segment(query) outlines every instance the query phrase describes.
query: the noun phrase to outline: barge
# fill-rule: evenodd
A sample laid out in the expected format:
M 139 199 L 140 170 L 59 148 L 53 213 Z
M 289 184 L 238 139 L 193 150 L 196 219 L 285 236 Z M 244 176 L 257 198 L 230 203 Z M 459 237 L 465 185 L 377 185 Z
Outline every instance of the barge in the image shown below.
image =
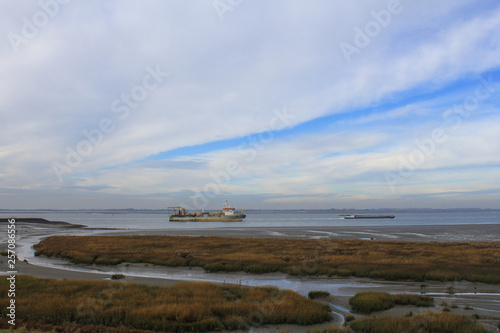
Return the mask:
M 169 221 L 180 222 L 235 222 L 242 221 L 246 216 L 246 212 L 242 209 L 236 210 L 236 208 L 230 207 L 228 201 L 226 200 L 222 209 L 220 212 L 211 212 L 211 213 L 203 211 L 199 213 L 195 211 L 194 213 L 190 213 L 185 210 L 185 208 L 178 206 L 172 207 L 168 207 L 174 209 L 174 214 L 170 215 Z
M 392 219 L 396 217 L 393 215 L 367 215 L 359 214 L 356 214 L 352 215 L 348 215 L 344 216 L 344 219 Z

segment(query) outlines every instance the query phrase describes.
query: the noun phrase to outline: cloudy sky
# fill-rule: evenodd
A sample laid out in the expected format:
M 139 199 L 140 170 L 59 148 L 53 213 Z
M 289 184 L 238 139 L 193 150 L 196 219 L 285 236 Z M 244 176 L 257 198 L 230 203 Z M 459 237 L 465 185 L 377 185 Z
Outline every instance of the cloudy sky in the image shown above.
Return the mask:
M 0 6 L 0 209 L 69 209 L 136 208 L 156 209 L 181 204 L 188 208 L 219 208 L 226 197 L 237 207 L 286 209 L 290 208 L 467 207 L 500 208 L 500 5 L 498 1 L 446 0 L 301 1 L 227 0 L 175 1 L 86 1 L 54 0 L 26 1 L 2 0 Z

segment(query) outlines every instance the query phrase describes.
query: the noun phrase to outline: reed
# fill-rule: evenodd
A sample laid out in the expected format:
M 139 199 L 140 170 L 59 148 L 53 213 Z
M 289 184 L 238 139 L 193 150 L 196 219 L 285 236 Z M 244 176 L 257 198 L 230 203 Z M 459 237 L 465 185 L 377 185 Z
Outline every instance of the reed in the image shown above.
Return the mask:
M 313 299 L 324 298 L 330 296 L 330 293 L 326 291 L 311 291 L 308 293 L 308 297 L 309 299 Z
M 124 262 L 137 262 L 170 266 L 202 267 L 209 272 L 231 272 L 240 271 L 254 273 L 283 272 L 292 275 L 316 275 L 365 277 L 392 280 L 413 280 L 417 281 L 432 280 L 444 281 L 463 280 L 491 283 L 500 283 L 500 266 L 497 261 L 500 256 L 500 242 L 408 242 L 396 241 L 295 239 L 200 237 L 172 236 L 52 236 L 36 245 L 36 255 L 54 256 L 68 259 L 75 263 L 114 265 Z
M 350 298 L 349 303 L 353 311 L 365 314 L 369 314 L 373 312 L 386 310 L 391 308 L 395 306 L 395 302 L 390 294 L 385 292 L 377 292 L 368 291 L 364 292 L 359 292 L 354 296 Z
M 365 314 L 369 314 L 373 312 L 386 310 L 398 305 L 411 305 L 419 307 L 430 307 L 434 306 L 434 301 L 432 297 L 413 294 L 396 294 L 392 295 L 386 292 L 380 292 L 366 291 L 356 293 L 356 295 L 350 298 L 349 303 L 353 311 Z
M 471 317 L 448 313 L 437 313 L 430 312 L 409 317 L 374 317 L 359 319 L 350 323 L 350 328 L 357 333 L 398 333 L 402 332 L 409 333 L 425 333 L 429 332 L 436 333 L 484 333 L 489 332 L 479 324 Z
M 411 305 L 419 307 L 433 307 L 434 305 L 434 300 L 432 297 L 423 295 L 411 294 L 406 294 L 402 293 L 404 294 L 393 294 L 391 295 L 396 305 Z
M 330 319 L 329 310 L 322 305 L 294 292 L 271 287 L 260 287 L 252 288 L 235 285 L 220 285 L 202 282 L 184 282 L 168 287 L 147 286 L 139 284 L 107 281 L 63 280 L 41 279 L 25 276 L 17 276 L 16 289 L 23 290 L 16 297 L 16 313 L 18 322 L 35 322 L 54 326 L 75 323 L 79 326 L 88 325 L 92 327 L 116 328 L 125 327 L 123 331 L 138 330 L 176 332 L 233 330 L 268 324 L 292 324 L 307 325 L 319 323 Z M 0 297 L 7 299 L 8 281 L 4 279 L 0 281 Z M 0 312 L 2 318 L 6 318 L 6 307 L 1 307 Z
M 322 328 L 316 328 L 312 330 L 308 330 L 307 333 L 349 333 L 349 329 L 345 327 L 341 328 L 335 325 L 336 324 L 331 324 L 326 327 Z

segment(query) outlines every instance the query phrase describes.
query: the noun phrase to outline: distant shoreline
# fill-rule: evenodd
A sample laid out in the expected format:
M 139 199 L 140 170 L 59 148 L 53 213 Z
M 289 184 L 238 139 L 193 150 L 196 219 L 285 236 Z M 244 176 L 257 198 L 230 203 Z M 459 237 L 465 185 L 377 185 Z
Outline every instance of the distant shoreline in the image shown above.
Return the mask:
M 245 212 L 260 213 L 284 213 L 288 212 L 293 213 L 301 212 L 310 213 L 337 213 L 341 214 L 356 213 L 367 213 L 371 212 L 376 213 L 388 212 L 401 213 L 425 213 L 468 212 L 500 212 L 500 208 L 447 208 L 443 209 L 437 208 L 383 208 L 365 209 L 348 208 L 315 209 L 309 209 L 305 208 L 301 209 L 267 209 L 245 208 Z M 109 208 L 111 209 L 0 209 L 0 214 L 17 213 L 52 213 L 50 212 L 56 213 L 61 212 L 66 213 L 70 212 L 93 213 L 107 213 L 111 214 L 116 213 L 167 213 L 172 212 L 172 209 L 137 209 L 133 208 L 125 209 L 115 209 Z M 215 208 L 211 209 L 209 208 L 204 211 L 219 211 L 220 209 Z
M 75 228 L 81 228 L 86 227 L 85 225 L 69 223 L 70 222 L 58 221 L 51 221 L 43 218 L 23 217 L 13 217 L 11 218 L 0 218 L 0 223 L 6 223 L 10 220 L 15 219 L 16 222 L 30 223 L 45 224 L 53 225 L 57 225 Z

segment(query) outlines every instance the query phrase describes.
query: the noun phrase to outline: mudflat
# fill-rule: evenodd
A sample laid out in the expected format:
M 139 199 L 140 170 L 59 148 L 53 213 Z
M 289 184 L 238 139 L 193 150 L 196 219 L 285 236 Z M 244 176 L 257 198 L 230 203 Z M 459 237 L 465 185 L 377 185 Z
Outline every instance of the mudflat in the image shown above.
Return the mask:
M 167 235 L 190 236 L 212 236 L 254 238 L 320 238 L 343 239 L 401 240 L 414 241 L 500 241 L 500 228 L 498 224 L 468 224 L 446 225 L 408 225 L 386 226 L 358 226 L 353 224 L 352 226 L 336 226 L 326 227 L 318 226 L 310 227 L 306 226 L 296 227 L 230 227 L 206 228 L 172 229 L 138 230 L 114 230 L 111 234 L 138 235 Z

